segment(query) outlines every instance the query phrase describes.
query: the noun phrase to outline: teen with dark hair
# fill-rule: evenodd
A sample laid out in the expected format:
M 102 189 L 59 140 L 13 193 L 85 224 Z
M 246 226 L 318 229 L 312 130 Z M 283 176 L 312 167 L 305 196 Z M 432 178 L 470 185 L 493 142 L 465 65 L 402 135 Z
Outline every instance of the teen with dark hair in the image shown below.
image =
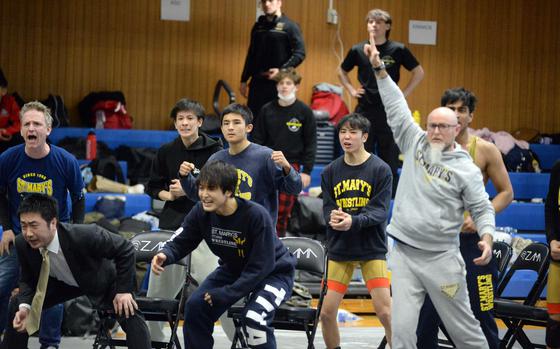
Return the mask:
M 146 192 L 155 199 L 163 200 L 165 203 L 159 219 L 159 229 L 174 230 L 179 228 L 185 217 L 196 203 L 184 195 L 179 182 L 180 177 L 187 174 L 188 169 L 194 168 L 198 169 L 202 168 L 210 156 L 223 148 L 221 140 L 215 140 L 199 130 L 204 121 L 205 111 L 203 107 L 199 102 L 185 98 L 181 98 L 169 113 L 179 137 L 159 148 L 153 163 Z M 175 265 L 167 269 L 162 275 L 150 277 L 147 294 L 150 297 L 175 298 L 183 286 L 184 266 Z M 191 257 L 191 275 L 200 282 L 214 269 L 218 262 L 203 242 Z M 153 339 L 159 341 L 165 341 L 167 336 L 163 333 L 164 323 L 151 321 L 148 324 Z M 232 320 L 223 319 L 221 324 L 230 323 L 233 329 Z
M 284 153 L 288 161 L 296 170 L 301 171 L 302 187 L 306 188 L 311 182 L 311 172 L 314 166 L 316 147 L 316 124 L 312 110 L 305 104 L 296 98 L 296 92 L 301 81 L 301 77 L 294 69 L 290 68 L 285 70 L 281 70 L 276 77 L 277 84 L 278 98 L 264 105 L 261 110 L 258 120 L 252 133 L 252 141 Z M 280 192 L 279 197 L 279 204 L 278 221 L 276 226 L 278 236 L 285 236 L 289 218 L 297 195 Z
M 188 199 L 180 189 L 179 179 L 181 174 L 186 175 L 181 167 L 185 167 L 189 163 L 193 164 L 195 168 L 202 168 L 210 156 L 223 148 L 220 140 L 216 140 L 201 132 L 200 128 L 204 121 L 205 111 L 201 104 L 195 101 L 184 98 L 176 103 L 170 114 L 178 134 L 177 138 L 171 142 L 163 145 L 158 151 L 152 166 L 151 173 L 146 192 L 155 199 L 166 201 L 160 217 L 160 223 L 159 228 L 173 230 L 178 228 L 194 204 L 194 202 Z
M 327 282 L 328 290 L 324 300 L 321 316 L 323 338 L 328 349 L 340 348 L 340 337 L 337 322 L 338 308 L 345 294 L 355 268 L 359 264 L 369 292 L 372 298 L 376 313 L 385 329 L 387 339 L 391 344 L 391 301 L 388 274 L 385 258 L 387 247 L 385 230 L 388 216 L 391 197 L 392 176 L 389 166 L 378 157 L 365 150 L 364 145 L 369 134 L 370 122 L 358 113 L 346 115 L 337 125 L 339 139 L 344 155 L 330 163 L 321 174 L 321 184 L 323 196 L 323 214 L 327 225 L 327 240 L 329 260 Z
M 215 321 L 232 305 L 245 296 L 250 295 L 245 307 L 244 325 L 248 335 L 248 343 L 251 348 L 276 348 L 274 329 L 270 326 L 276 310 L 291 294 L 294 279 L 295 259 L 277 238 L 269 212 L 256 203 L 235 196 L 238 179 L 238 171 L 234 166 L 221 161 L 213 161 L 204 166 L 196 182 L 200 200 L 187 216 L 182 226 L 152 261 L 152 272 L 159 274 L 165 265 L 172 264 L 191 252 L 204 239 L 213 253 L 219 257 L 222 263 L 206 279 L 190 297 L 185 306 L 185 322 L 183 329 L 186 348 L 212 348 L 214 342 L 212 336 Z
M 453 105 L 458 103 L 460 104 L 455 108 L 459 109 L 452 108 L 457 112 L 463 114 L 471 114 L 471 118 L 475 110 L 478 99 L 471 91 L 467 90 L 463 87 L 459 87 L 446 90 L 442 96 L 440 104 L 441 106 L 456 107 Z
M 246 125 L 254 126 L 254 114 L 248 106 L 242 104 L 236 103 L 232 103 L 224 108 L 224 109 L 220 115 L 220 120 L 222 124 L 226 115 L 233 114 L 240 115 Z

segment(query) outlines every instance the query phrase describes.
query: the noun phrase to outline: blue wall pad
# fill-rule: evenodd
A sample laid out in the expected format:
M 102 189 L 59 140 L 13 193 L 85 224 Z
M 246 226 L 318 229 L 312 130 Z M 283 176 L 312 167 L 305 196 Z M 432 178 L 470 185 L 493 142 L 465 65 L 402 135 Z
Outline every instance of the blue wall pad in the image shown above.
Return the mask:
M 544 203 L 535 203 L 513 202 L 503 211 L 496 215 L 496 226 L 504 227 L 509 226 L 521 231 L 537 231 L 541 232 L 545 230 L 544 215 Z
M 530 144 L 530 150 L 535 152 L 540 162 L 540 165 L 542 169 L 550 171 L 555 162 L 560 159 L 560 145 L 556 144 L 551 144 L 547 145 L 543 144 Z
M 550 173 L 533 173 L 509 172 L 510 181 L 511 181 L 514 193 L 514 199 L 519 200 L 529 200 L 535 198 L 540 198 L 544 199 L 547 195 L 550 177 Z M 486 190 L 491 198 L 495 197 L 497 193 L 495 187 L 490 180 L 486 186 Z

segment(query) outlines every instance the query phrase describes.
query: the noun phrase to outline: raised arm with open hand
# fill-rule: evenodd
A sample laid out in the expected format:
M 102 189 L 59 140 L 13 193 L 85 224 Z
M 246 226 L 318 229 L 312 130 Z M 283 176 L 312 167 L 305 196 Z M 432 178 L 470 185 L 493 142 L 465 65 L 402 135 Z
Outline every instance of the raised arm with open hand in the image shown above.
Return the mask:
M 374 69 L 384 67 L 384 64 L 380 57 L 380 53 L 375 45 L 375 38 L 373 32 L 369 32 L 369 44 L 364 45 L 364 53 L 368 56 L 371 63 Z M 385 70 L 380 70 L 382 71 L 378 71 L 378 76 L 383 79 L 387 74 Z

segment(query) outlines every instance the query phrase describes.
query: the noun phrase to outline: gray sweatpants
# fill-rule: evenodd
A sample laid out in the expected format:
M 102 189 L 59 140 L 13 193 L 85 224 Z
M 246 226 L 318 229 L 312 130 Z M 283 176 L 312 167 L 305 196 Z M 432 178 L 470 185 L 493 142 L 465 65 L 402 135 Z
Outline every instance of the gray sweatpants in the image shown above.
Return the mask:
M 181 290 L 185 279 L 185 267 L 176 264 L 165 267 L 164 272 L 160 275 L 150 274 L 149 284 L 147 293 L 147 297 L 175 298 Z M 213 254 L 204 240 L 200 244 L 191 254 L 191 276 L 200 283 L 212 272 L 218 267 L 218 257 Z M 148 324 L 152 340 L 157 341 L 167 341 L 168 339 L 163 332 L 164 322 L 159 322 L 149 321 Z M 221 325 L 229 339 L 232 340 L 235 330 L 233 320 L 227 317 L 227 312 L 220 317 Z
M 392 327 L 393 331 L 392 344 L 393 349 L 405 349 L 416 348 L 417 342 L 416 331 L 419 315 L 426 293 L 429 295 L 449 334 L 457 347 L 461 349 L 484 349 L 489 347 L 478 321 L 474 316 L 470 307 L 466 279 L 466 271 L 464 262 L 458 249 L 439 252 L 421 250 L 396 242 L 394 247 L 388 256 L 388 266 L 392 273 L 392 295 L 393 299 L 392 316 Z

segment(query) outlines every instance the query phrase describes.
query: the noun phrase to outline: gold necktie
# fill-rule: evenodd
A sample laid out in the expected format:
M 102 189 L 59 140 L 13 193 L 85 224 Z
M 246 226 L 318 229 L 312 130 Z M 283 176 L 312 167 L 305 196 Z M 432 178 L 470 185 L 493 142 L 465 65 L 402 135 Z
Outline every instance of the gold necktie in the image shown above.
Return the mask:
M 41 267 L 38 281 L 35 294 L 32 303 L 30 312 L 28 315 L 26 327 L 28 334 L 31 335 L 39 330 L 41 315 L 49 278 L 50 266 L 48 251 L 47 249 L 43 249 L 41 253 L 43 260 Z

